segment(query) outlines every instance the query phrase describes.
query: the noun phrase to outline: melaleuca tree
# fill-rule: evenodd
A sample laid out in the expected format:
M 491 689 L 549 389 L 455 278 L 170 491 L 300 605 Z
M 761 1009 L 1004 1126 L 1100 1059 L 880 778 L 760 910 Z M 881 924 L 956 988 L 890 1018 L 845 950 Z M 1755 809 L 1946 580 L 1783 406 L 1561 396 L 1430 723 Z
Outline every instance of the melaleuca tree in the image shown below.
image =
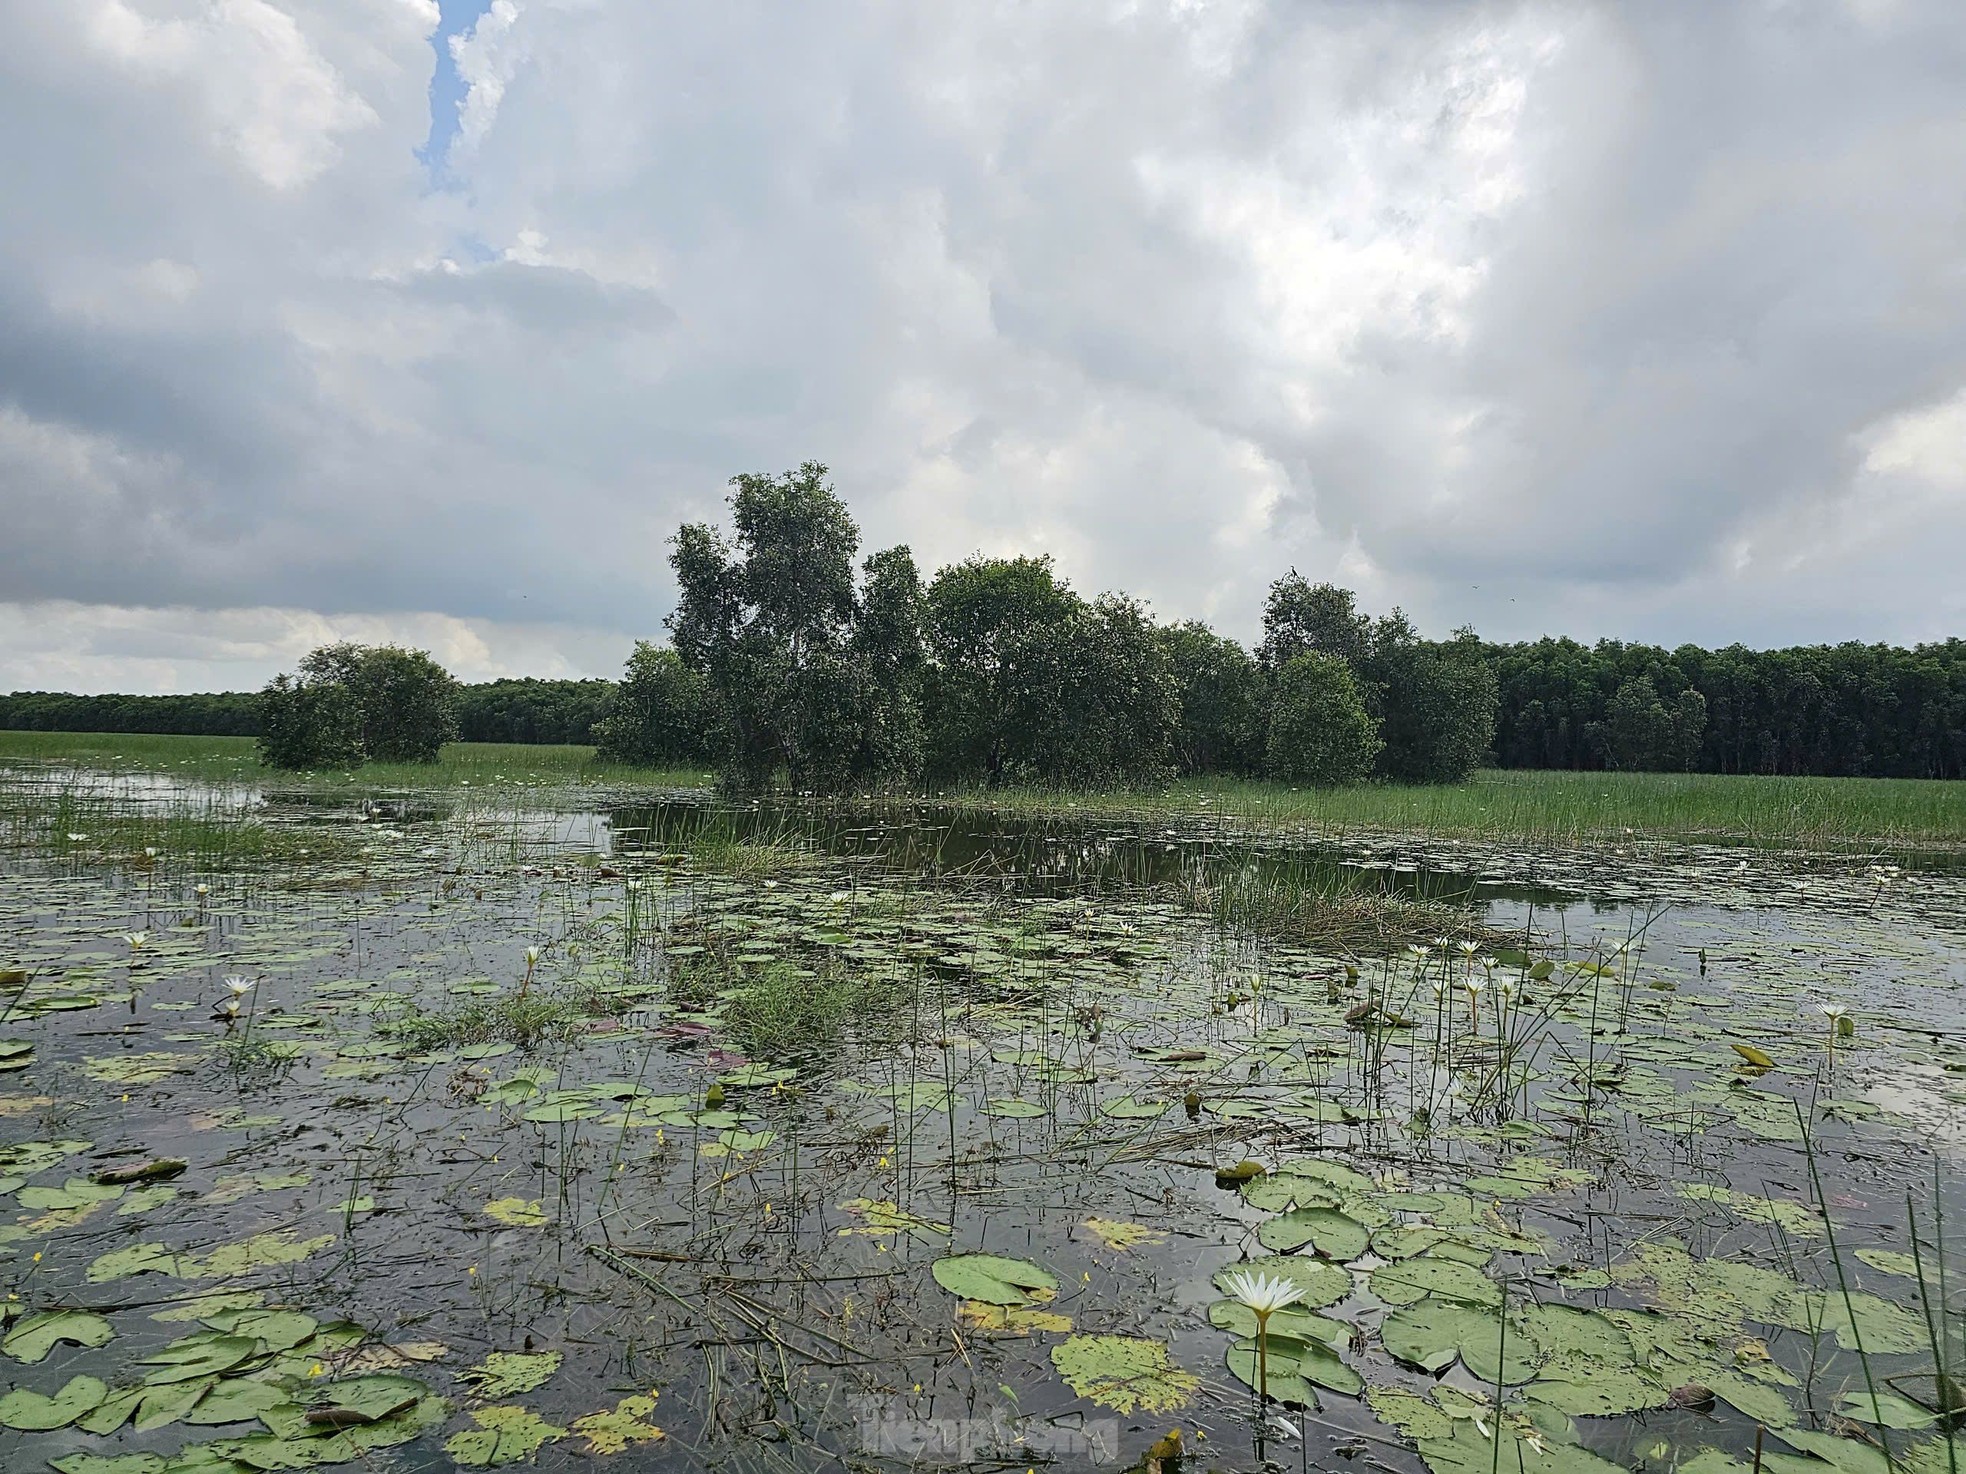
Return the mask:
M 1356 679 L 1347 663 L 1327 654 L 1304 653 L 1294 656 L 1276 672 L 1267 738 L 1265 771 L 1275 779 L 1318 786 L 1336 786 L 1357 783 L 1368 777 L 1381 746 L 1378 721 L 1368 712 Z
M 1060 685 L 1061 629 L 1084 611 L 1083 601 L 1055 576 L 1049 557 L 1000 559 L 976 558 L 940 570 L 926 591 L 927 643 L 931 664 L 926 703 L 930 770 L 941 776 L 1000 782 L 1028 764 L 1032 722 L 1041 722 Z
M 906 546 L 871 554 L 863 566 L 863 595 L 849 651 L 850 660 L 866 680 L 868 700 L 853 769 L 858 784 L 875 787 L 911 780 L 922 771 L 925 756 L 924 685 L 926 658 L 924 641 L 925 593 L 915 562 Z
M 1048 558 L 974 559 L 941 571 L 927 590 L 931 769 L 947 779 L 1055 784 L 1145 780 L 1166 774 L 1179 717 L 1179 694 L 1173 664 L 1146 609 L 1123 596 L 1105 596 L 1089 606 L 1055 576 Z
M 358 766 L 363 761 L 360 710 L 354 693 L 344 684 L 282 673 L 274 677 L 258 696 L 259 758 L 265 766 L 291 771 Z
M 1371 620 L 1357 610 L 1353 592 L 1327 583 L 1312 585 L 1293 569 L 1272 583 L 1265 603 L 1264 638 L 1257 656 L 1265 672 L 1275 673 L 1296 656 L 1313 652 L 1332 656 L 1359 670 L 1369 658 L 1373 645 Z
M 1259 771 L 1264 761 L 1269 697 L 1261 667 L 1239 643 L 1216 633 L 1198 620 L 1160 628 L 1159 637 L 1170 661 L 1179 700 L 1180 718 L 1173 743 L 1177 768 L 1185 774 L 1219 773 L 1245 775 Z
M 607 715 L 593 725 L 597 754 L 608 760 L 645 766 L 701 762 L 710 756 L 709 697 L 704 680 L 684 665 L 675 651 L 644 641 L 637 641 Z
M 1599 746 L 1607 767 L 1629 771 L 1685 771 L 1697 754 L 1708 716 L 1704 696 L 1689 687 L 1668 703 L 1649 677 L 1641 676 L 1621 684 L 1608 702 L 1605 721 L 1592 727 L 1592 736 Z
M 261 693 L 262 760 L 272 766 L 300 768 L 368 762 L 434 763 L 443 745 L 456 738 L 456 681 L 428 653 L 395 646 L 374 647 L 345 642 L 319 647 L 301 659 L 296 675 L 278 677 Z
M 1497 705 L 1497 681 L 1472 630 L 1463 629 L 1447 642 L 1423 641 L 1405 615 L 1396 609 L 1373 625 L 1371 651 L 1363 666 L 1365 701 L 1380 721 L 1381 750 L 1377 762 L 1378 773 L 1397 782 L 1440 784 L 1465 782 L 1488 753 L 1494 737 Z
M 671 555 L 681 599 L 669 622 L 676 652 L 686 666 L 704 679 L 720 738 L 722 776 L 727 785 L 744 791 L 765 788 L 781 773 L 799 791 L 838 792 L 871 780 L 871 770 L 893 764 L 896 732 L 905 732 L 911 719 L 891 707 L 904 691 L 899 677 L 911 659 L 904 650 L 887 650 L 885 671 L 855 642 L 863 610 L 853 576 L 859 531 L 818 463 L 806 463 L 793 473 L 737 476 L 730 500 L 734 532 L 730 541 L 705 524 L 686 525 L 678 532 Z M 869 561 L 880 598 L 879 616 L 893 634 L 895 560 L 890 553 Z

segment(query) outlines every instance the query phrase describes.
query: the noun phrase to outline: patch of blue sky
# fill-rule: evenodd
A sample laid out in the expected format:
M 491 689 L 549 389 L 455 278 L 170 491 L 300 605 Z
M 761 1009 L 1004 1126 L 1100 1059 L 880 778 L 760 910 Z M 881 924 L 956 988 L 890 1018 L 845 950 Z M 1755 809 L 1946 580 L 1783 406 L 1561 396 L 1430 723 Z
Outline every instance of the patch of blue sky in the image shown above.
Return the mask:
M 417 155 L 429 171 L 434 185 L 448 184 L 447 156 L 460 125 L 459 109 L 468 89 L 458 74 L 451 50 L 451 37 L 468 34 L 491 8 L 492 0 L 439 0 L 440 23 L 432 38 L 436 62 L 429 91 L 430 133 Z

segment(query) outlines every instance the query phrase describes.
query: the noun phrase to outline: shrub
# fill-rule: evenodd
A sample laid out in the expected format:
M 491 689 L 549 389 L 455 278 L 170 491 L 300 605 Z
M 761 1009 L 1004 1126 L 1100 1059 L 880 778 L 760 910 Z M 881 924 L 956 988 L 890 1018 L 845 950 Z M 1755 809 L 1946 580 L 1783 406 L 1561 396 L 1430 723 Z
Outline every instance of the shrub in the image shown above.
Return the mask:
M 697 763 L 710 755 L 708 692 L 703 678 L 687 668 L 673 650 L 638 640 L 629 659 L 610 713 L 593 727 L 598 756 L 612 761 L 652 767 L 675 763 Z
M 1272 777 L 1320 786 L 1334 786 L 1358 782 L 1367 775 L 1381 746 L 1377 722 L 1368 712 L 1357 683 L 1345 662 L 1333 656 L 1313 653 L 1293 656 L 1277 671 L 1268 735 L 1267 766 Z
M 435 762 L 444 743 L 456 739 L 456 681 L 426 653 L 393 646 L 372 647 L 342 643 L 317 648 L 301 660 L 296 676 L 279 675 L 261 692 L 261 761 L 270 766 L 289 769 L 355 765 L 364 761 Z
M 280 674 L 259 695 L 259 752 L 263 765 L 291 771 L 359 765 L 362 759 L 360 710 L 353 692 L 340 683 L 311 681 L 302 676 Z

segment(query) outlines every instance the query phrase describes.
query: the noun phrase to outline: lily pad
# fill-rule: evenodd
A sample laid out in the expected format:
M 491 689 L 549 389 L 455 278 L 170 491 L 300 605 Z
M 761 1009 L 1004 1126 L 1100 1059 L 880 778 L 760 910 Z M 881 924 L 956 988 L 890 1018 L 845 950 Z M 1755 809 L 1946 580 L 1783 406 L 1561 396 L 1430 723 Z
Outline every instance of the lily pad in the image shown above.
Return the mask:
M 1309 1246 L 1320 1257 L 1338 1262 L 1346 1262 L 1364 1253 L 1369 1244 L 1370 1234 L 1366 1226 L 1347 1214 L 1331 1208 L 1300 1208 L 1284 1214 L 1261 1225 L 1256 1238 L 1267 1248 L 1282 1253 Z
M 658 1441 L 665 1437 L 664 1430 L 647 1421 L 656 1408 L 656 1396 L 632 1395 L 621 1400 L 614 1409 L 594 1412 L 573 1420 L 571 1430 L 586 1439 L 589 1453 L 601 1455 L 618 1454 L 631 1445 Z
M 467 1467 L 492 1467 L 530 1458 L 544 1443 L 565 1437 L 568 1430 L 548 1424 L 526 1408 L 500 1405 L 473 1410 L 470 1415 L 478 1427 L 455 1434 L 445 1442 L 444 1449 L 457 1464 Z
M 534 1353 L 493 1352 L 478 1366 L 461 1374 L 462 1379 L 472 1384 L 478 1395 L 493 1399 L 531 1392 L 544 1384 L 562 1365 L 564 1357 L 560 1351 Z
M 1039 1266 L 1020 1260 L 987 1254 L 971 1254 L 945 1257 L 934 1261 L 932 1275 L 944 1289 L 962 1299 L 1000 1305 L 1020 1305 L 1047 1297 L 1058 1288 L 1055 1277 Z
M 495 1221 L 514 1227 L 540 1227 L 547 1222 L 548 1218 L 539 1199 L 526 1200 L 515 1196 L 490 1201 L 485 1205 L 484 1212 Z
M 1110 1335 L 1074 1335 L 1051 1349 L 1053 1366 L 1078 1396 L 1123 1414 L 1136 1412 L 1163 1413 L 1184 1406 L 1200 1388 L 1200 1380 L 1172 1363 L 1167 1346 L 1154 1340 Z
M 1303 1293 L 1298 1304 L 1310 1310 L 1337 1304 L 1353 1292 L 1353 1278 L 1350 1272 L 1338 1265 L 1309 1256 L 1277 1255 L 1228 1266 L 1216 1273 L 1212 1280 L 1213 1285 L 1225 1294 L 1233 1294 L 1226 1281 L 1231 1274 L 1247 1273 L 1285 1279 Z
M 1417 1257 L 1389 1263 L 1374 1270 L 1369 1281 L 1374 1294 L 1391 1306 L 1409 1305 L 1428 1296 L 1475 1305 L 1500 1305 L 1502 1298 L 1500 1287 L 1478 1268 L 1456 1260 L 1431 1257 Z
M 79 1374 L 50 1396 L 23 1388 L 17 1388 L 0 1397 L 0 1425 L 23 1431 L 49 1431 L 67 1426 L 102 1403 L 108 1392 L 106 1385 L 97 1378 Z
M 102 1347 L 114 1336 L 113 1327 L 104 1316 L 83 1310 L 63 1309 L 34 1313 L 15 1323 L 0 1342 L 0 1352 L 26 1364 L 40 1363 L 58 1344 L 68 1343 L 90 1348 Z

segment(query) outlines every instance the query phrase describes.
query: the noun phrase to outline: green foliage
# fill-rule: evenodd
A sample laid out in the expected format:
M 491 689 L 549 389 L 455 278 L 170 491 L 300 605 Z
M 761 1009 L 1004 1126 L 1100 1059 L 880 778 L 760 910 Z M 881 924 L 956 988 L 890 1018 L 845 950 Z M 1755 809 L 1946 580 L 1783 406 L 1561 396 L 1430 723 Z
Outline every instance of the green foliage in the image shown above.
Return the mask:
M 743 475 L 732 481 L 733 542 L 704 524 L 685 525 L 675 537 L 671 559 L 682 596 L 670 623 L 676 652 L 686 666 L 704 679 L 714 709 L 723 781 L 740 792 L 764 789 L 782 772 L 796 790 L 832 794 L 904 775 L 912 757 L 909 674 L 919 663 L 919 632 L 912 627 L 911 560 L 899 549 L 868 560 L 870 618 L 857 593 L 853 565 L 859 531 L 816 462 L 779 476 Z
M 551 679 L 523 678 L 460 685 L 457 689 L 458 740 L 470 742 L 543 744 L 596 743 L 595 729 L 614 707 L 617 691 L 615 682 L 599 679 Z
M 259 698 L 259 754 L 264 765 L 292 771 L 358 765 L 363 759 L 360 741 L 360 710 L 354 694 L 341 684 L 314 682 L 281 673 L 265 687 Z
M 1372 652 L 1364 670 L 1381 720 L 1382 749 L 1377 760 L 1380 774 L 1402 783 L 1450 784 L 1467 782 L 1490 748 L 1496 721 L 1497 685 L 1472 631 L 1461 631 L 1450 641 L 1438 643 L 1423 641 L 1398 610 L 1374 624 Z
M 1854 643 L 1758 651 L 1737 646 L 1712 651 L 1689 645 L 1671 649 L 1609 640 L 1590 646 L 1566 639 L 1547 638 L 1531 643 L 1486 646 L 1484 655 L 1500 682 L 1502 716 L 1495 754 L 1503 767 L 1596 769 L 1613 758 L 1604 740 L 1617 694 L 1641 678 L 1650 682 L 1666 712 L 1678 716 L 1687 692 L 1697 693 L 1705 705 L 1705 718 L 1688 759 L 1670 743 L 1665 754 L 1672 764 L 1712 773 L 1938 778 L 1966 777 L 1966 641 L 1955 639 L 1908 648 Z
M 260 754 L 265 765 L 292 770 L 355 766 L 365 761 L 430 764 L 457 733 L 455 680 L 426 653 L 393 646 L 372 647 L 345 643 L 319 647 L 303 658 L 295 675 L 277 675 L 260 695 Z
M 1180 724 L 1174 736 L 1174 756 L 1183 774 L 1216 773 L 1253 775 L 1264 765 L 1268 717 L 1268 696 L 1260 666 L 1238 642 L 1218 635 L 1199 620 L 1163 627 L 1158 633 L 1169 660 L 1180 706 Z
M 608 715 L 593 725 L 597 755 L 604 760 L 648 766 L 701 761 L 708 757 L 709 691 L 703 678 L 685 665 L 675 651 L 638 640 L 629 659 L 616 697 Z
M 1265 635 L 1258 657 L 1264 670 L 1275 674 L 1300 654 L 1323 654 L 1358 669 L 1367 662 L 1374 644 L 1370 618 L 1357 611 L 1353 592 L 1328 584 L 1311 585 L 1293 569 L 1273 583 L 1267 597 L 1264 618 Z
M 1318 786 L 1338 786 L 1363 780 L 1381 747 L 1377 721 L 1368 713 L 1351 669 L 1341 660 L 1328 654 L 1306 653 L 1293 656 L 1277 671 L 1270 714 L 1266 762 L 1270 777 Z
M 1058 630 L 1079 614 L 1083 602 L 1054 575 L 1049 557 L 1008 559 L 974 558 L 940 571 L 927 589 L 927 640 L 936 675 L 929 696 L 930 769 L 941 776 L 976 775 L 994 783 L 1014 775 L 1021 764 L 1031 725 L 1052 693 L 1046 683 Z
M 1668 706 L 1649 677 L 1641 676 L 1621 684 L 1607 705 L 1605 720 L 1590 729 L 1608 767 L 1619 770 L 1658 771 L 1685 771 L 1696 758 L 1707 719 L 1707 702 L 1701 692 L 1688 686 Z
M 1166 775 L 1180 716 L 1180 694 L 1168 648 L 1142 605 L 1112 594 L 1089 605 L 1053 574 L 1049 558 L 974 559 L 939 572 L 927 592 L 928 640 L 932 663 L 928 688 L 930 770 L 944 778 L 1053 785 L 1153 779 Z

